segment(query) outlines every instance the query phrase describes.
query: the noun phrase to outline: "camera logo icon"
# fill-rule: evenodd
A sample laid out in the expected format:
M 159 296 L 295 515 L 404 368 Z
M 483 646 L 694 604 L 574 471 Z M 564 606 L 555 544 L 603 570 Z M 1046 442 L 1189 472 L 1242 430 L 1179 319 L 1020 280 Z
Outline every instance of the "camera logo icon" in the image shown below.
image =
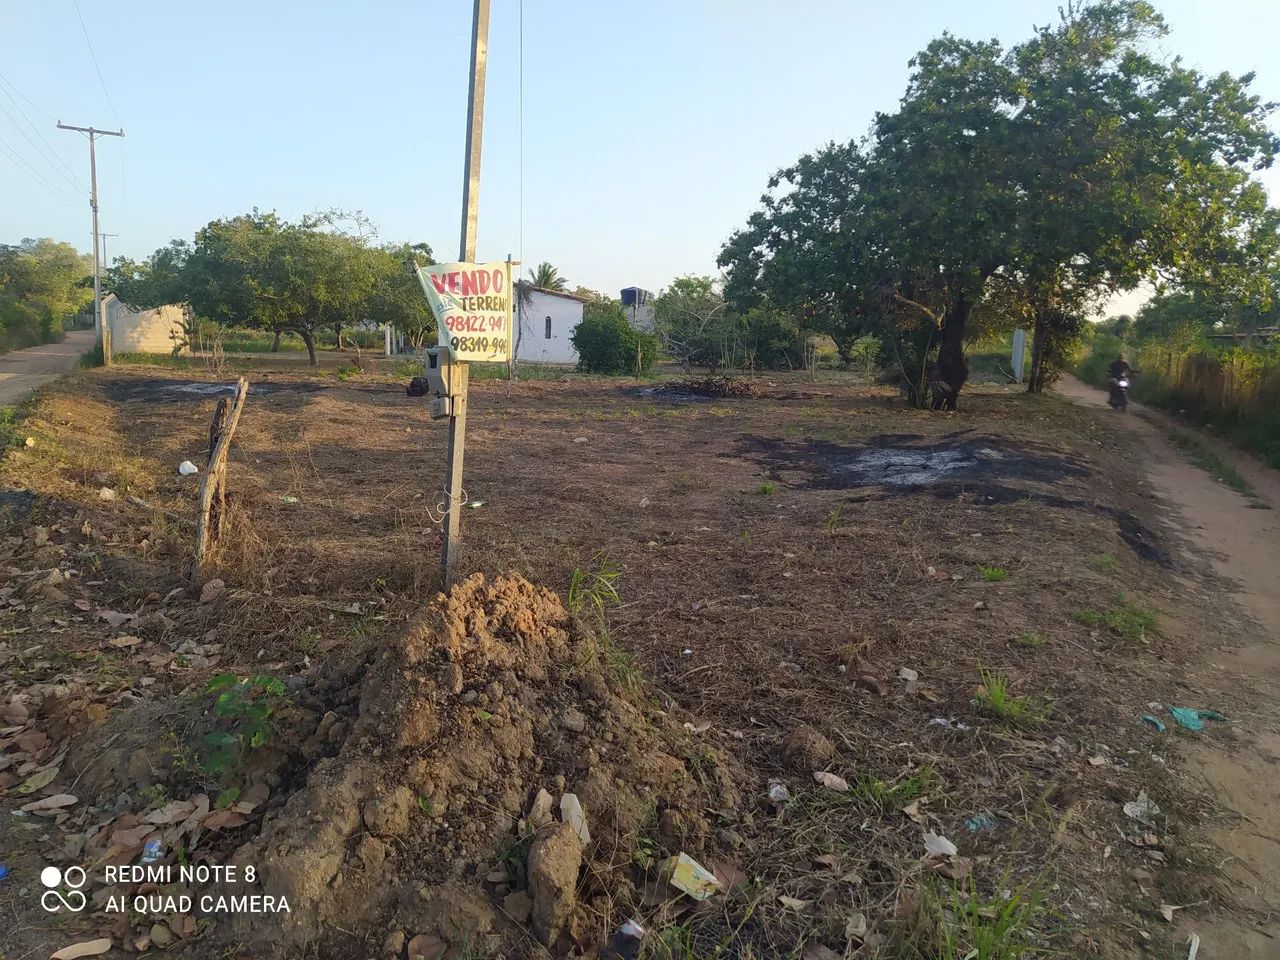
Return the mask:
M 65 908 L 69 912 L 79 912 L 85 909 L 88 900 L 81 890 L 87 882 L 86 872 L 81 867 L 73 866 L 63 871 L 53 865 L 43 868 L 40 877 L 42 885 L 47 888 L 41 896 L 41 907 L 48 912 L 56 913 Z M 59 887 L 69 888 L 65 894 Z

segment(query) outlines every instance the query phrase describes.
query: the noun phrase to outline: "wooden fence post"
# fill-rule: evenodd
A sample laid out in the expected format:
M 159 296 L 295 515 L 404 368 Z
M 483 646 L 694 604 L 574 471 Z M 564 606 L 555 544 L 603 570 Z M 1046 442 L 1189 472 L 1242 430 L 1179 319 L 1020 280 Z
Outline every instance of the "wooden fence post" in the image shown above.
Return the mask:
M 242 378 L 238 382 L 234 398 L 230 403 L 224 398 L 219 401 L 209 428 L 210 449 L 205 471 L 201 481 L 199 504 L 200 509 L 196 541 L 196 574 L 198 579 L 211 558 L 222 533 L 226 503 L 226 463 L 230 445 L 247 396 L 248 382 Z

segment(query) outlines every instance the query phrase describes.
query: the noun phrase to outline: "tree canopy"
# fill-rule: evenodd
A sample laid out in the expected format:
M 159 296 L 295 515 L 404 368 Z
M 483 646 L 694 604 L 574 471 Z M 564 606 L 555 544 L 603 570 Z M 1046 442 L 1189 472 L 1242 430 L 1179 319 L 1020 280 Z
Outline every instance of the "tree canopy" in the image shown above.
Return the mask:
M 79 253 L 69 244 L 46 238 L 28 238 L 15 245 L 0 245 L 0 350 L 61 340 L 64 320 L 80 311 L 92 301 L 92 256 Z
M 534 287 L 546 290 L 559 292 L 568 290 L 568 282 L 550 262 L 543 261 L 536 268 L 529 269 L 530 281 Z
M 295 223 L 256 209 L 250 213 L 212 221 L 197 232 L 193 241 L 175 240 L 140 263 L 118 258 L 109 272 L 108 284 L 122 300 L 141 308 L 176 302 L 187 303 L 197 317 L 226 325 L 297 333 L 306 344 L 312 364 L 316 362 L 315 335 L 322 328 L 367 323 L 389 323 L 405 331 L 413 343 L 422 343 L 434 329 L 434 321 L 412 268 L 435 262 L 427 244 L 375 244 L 373 227 L 360 215 L 334 211 L 307 216 Z
M 964 349 L 975 307 L 996 298 L 1011 323 L 1023 318 L 1034 327 L 1033 391 L 1045 381 L 1045 368 L 1100 297 L 1153 277 L 1248 287 L 1251 268 L 1274 242 L 1275 226 L 1251 170 L 1270 164 L 1280 145 L 1265 123 L 1270 108 L 1247 90 L 1252 77 L 1204 76 L 1176 61 L 1163 62 L 1150 53 L 1151 41 L 1166 34 L 1165 22 L 1144 0 L 1104 0 L 1068 6 L 1054 23 L 1006 52 L 997 41 L 969 41 L 945 34 L 912 59 L 909 85 L 896 112 L 878 115 L 868 138 L 826 146 L 773 175 L 759 210 L 726 242 L 718 262 L 727 269 L 726 293 L 740 309 L 767 302 L 846 342 L 865 333 L 883 333 L 914 402 L 953 408 L 968 375 Z

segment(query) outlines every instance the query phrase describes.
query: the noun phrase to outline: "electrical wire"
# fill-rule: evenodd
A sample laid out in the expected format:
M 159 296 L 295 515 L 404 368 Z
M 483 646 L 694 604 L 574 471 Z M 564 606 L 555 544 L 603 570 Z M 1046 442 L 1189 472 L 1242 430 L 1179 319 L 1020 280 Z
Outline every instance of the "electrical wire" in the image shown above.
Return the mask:
M 80 181 L 55 152 L 52 147 L 9 93 L 7 89 L 3 89 L 5 94 L 43 144 L 44 149 L 30 137 L 4 105 L 0 103 L 0 112 L 12 123 L 19 133 L 36 151 L 43 161 L 72 188 L 77 191 L 87 192 L 87 187 Z M 61 169 L 56 164 L 61 165 Z
M 92 44 L 77 0 L 72 0 L 75 9 L 81 26 L 83 35 L 104 94 L 113 117 L 117 124 L 121 123 L 109 93 Z
M 30 179 L 58 199 L 70 202 L 75 202 L 74 198 L 68 195 L 53 184 L 46 180 L 26 161 L 3 141 L 0 141 L 0 153 L 7 157 L 14 165 Z
M 15 84 L 2 74 L 0 74 L 0 81 L 6 85 L 31 107 L 41 114 L 51 119 L 57 119 L 55 115 L 45 110 L 27 97 L 21 91 Z

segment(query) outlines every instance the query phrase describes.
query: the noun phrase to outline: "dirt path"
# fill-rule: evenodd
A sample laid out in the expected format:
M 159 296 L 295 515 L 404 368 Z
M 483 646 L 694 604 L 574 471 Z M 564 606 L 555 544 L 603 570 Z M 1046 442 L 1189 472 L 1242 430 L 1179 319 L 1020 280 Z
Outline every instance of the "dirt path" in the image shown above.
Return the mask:
M 68 332 L 62 342 L 0 354 L 0 406 L 13 404 L 22 400 L 32 390 L 74 368 L 80 356 L 94 346 L 94 330 L 77 330 Z
M 1280 957 L 1280 815 L 1274 787 L 1280 751 L 1280 567 L 1280 473 L 1202 433 L 1196 436 L 1239 470 L 1269 510 L 1251 505 L 1251 500 L 1216 481 L 1184 457 L 1165 437 L 1173 425 L 1191 433 L 1166 415 L 1131 403 L 1129 415 L 1115 414 L 1116 428 L 1130 431 L 1144 440 L 1152 483 L 1186 520 L 1183 532 L 1208 553 L 1217 572 L 1237 585 L 1232 597 L 1258 622 L 1261 639 L 1224 651 L 1213 651 L 1186 677 L 1188 689 L 1206 691 L 1235 687 L 1255 692 L 1255 713 L 1237 728 L 1239 748 L 1226 752 L 1221 740 L 1184 738 L 1184 765 L 1216 799 L 1223 811 L 1238 814 L 1238 822 L 1220 824 L 1209 832 L 1222 851 L 1219 861 L 1231 885 L 1230 895 L 1242 910 L 1235 915 L 1217 914 L 1188 917 L 1181 926 L 1201 936 L 1200 960 L 1243 960 Z M 1106 393 L 1068 377 L 1057 390 L 1075 402 L 1106 407 Z M 1253 921 L 1242 914 L 1253 910 Z

